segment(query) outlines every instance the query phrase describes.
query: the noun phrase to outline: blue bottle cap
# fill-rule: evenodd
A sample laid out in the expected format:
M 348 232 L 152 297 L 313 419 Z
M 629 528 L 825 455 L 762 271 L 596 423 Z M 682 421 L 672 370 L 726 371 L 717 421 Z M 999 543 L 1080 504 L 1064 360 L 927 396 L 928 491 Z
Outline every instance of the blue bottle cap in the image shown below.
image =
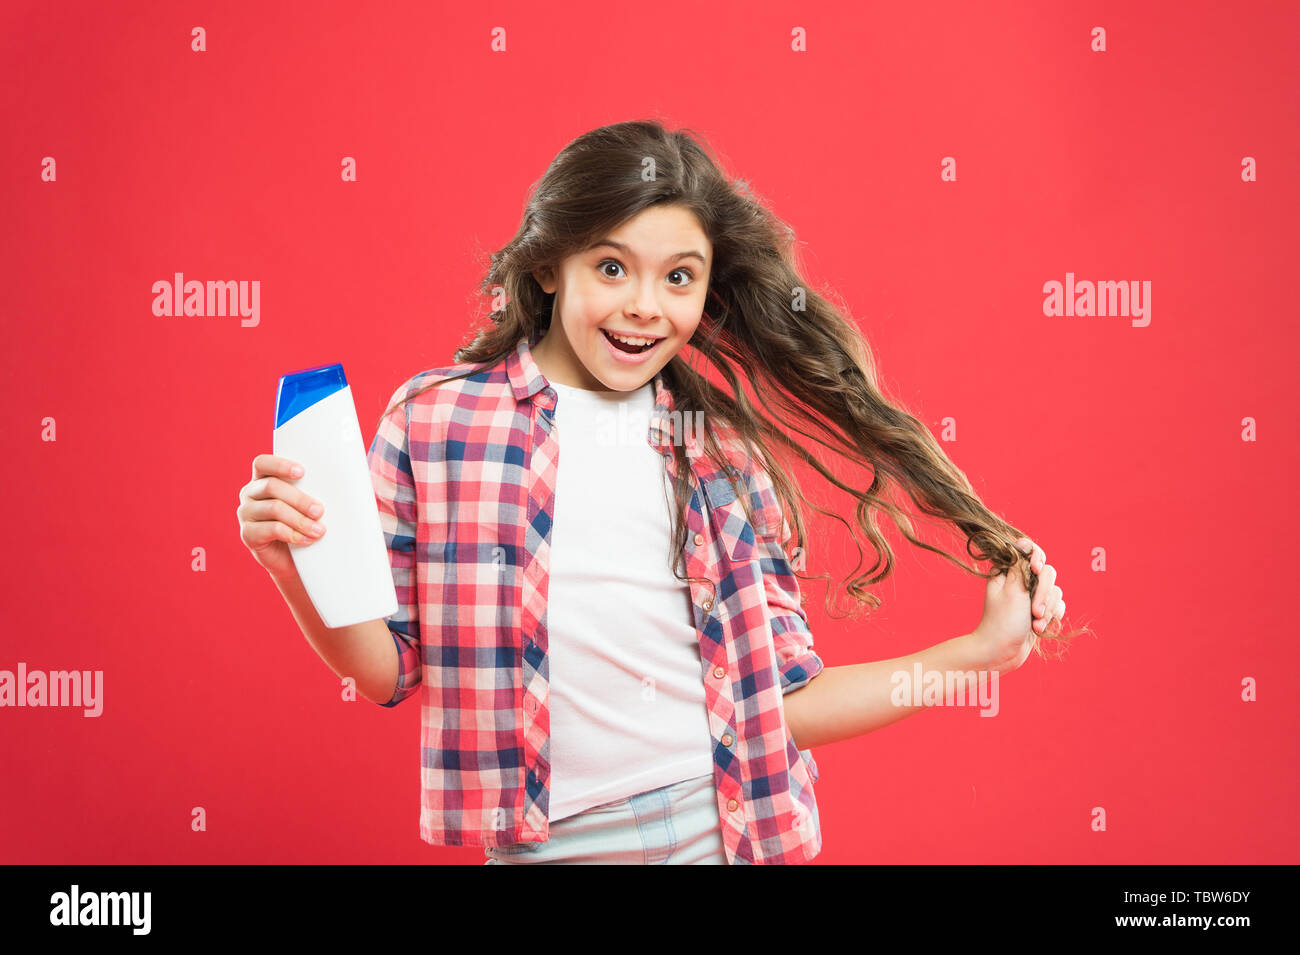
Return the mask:
M 336 363 L 289 373 L 280 378 L 276 406 L 276 428 L 323 399 L 347 386 L 343 365 Z

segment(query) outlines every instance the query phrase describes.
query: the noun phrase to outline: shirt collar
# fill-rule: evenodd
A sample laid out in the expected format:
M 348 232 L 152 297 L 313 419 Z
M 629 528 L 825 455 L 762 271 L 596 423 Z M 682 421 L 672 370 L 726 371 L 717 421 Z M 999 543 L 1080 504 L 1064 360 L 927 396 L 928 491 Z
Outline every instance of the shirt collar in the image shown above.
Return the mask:
M 521 337 L 506 361 L 507 375 L 516 400 L 534 399 L 540 408 L 554 409 L 557 395 L 538 367 L 530 349 L 541 339 L 541 330 L 534 332 L 531 339 L 527 336 Z M 650 423 L 649 439 L 652 446 L 662 454 L 671 455 L 673 444 L 679 430 L 689 456 L 693 457 L 699 453 L 694 428 L 681 427 L 680 415 L 673 416 L 674 399 L 666 384 L 661 370 L 654 375 L 655 404 Z

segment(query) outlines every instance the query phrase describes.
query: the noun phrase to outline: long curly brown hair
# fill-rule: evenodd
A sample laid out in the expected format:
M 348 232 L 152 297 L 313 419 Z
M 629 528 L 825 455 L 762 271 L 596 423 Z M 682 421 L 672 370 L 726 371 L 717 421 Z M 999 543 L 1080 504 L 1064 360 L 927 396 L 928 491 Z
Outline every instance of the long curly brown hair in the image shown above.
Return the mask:
M 708 425 L 700 436 L 705 454 L 726 462 L 717 433 L 736 436 L 769 474 L 796 546 L 807 556 L 803 506 L 843 523 L 858 548 L 859 562 L 842 585 L 859 607 L 877 608 L 881 601 L 866 589 L 891 575 L 895 556 L 876 524 L 876 511 L 885 512 L 911 544 L 942 556 L 984 580 L 1015 569 L 1032 595 L 1038 579 L 1014 541 L 1026 534 L 988 509 L 930 431 L 915 417 L 882 393 L 868 341 L 846 315 L 804 280 L 795 262 L 794 231 L 766 208 L 743 179 L 729 180 L 698 133 L 647 120 L 615 123 L 584 133 L 561 150 L 532 189 L 517 234 L 494 254 L 478 291 L 492 302 L 486 320 L 456 352 L 453 361 L 475 366 L 408 394 L 396 407 L 433 387 L 498 364 L 522 338 L 544 333 L 551 323 L 554 294 L 544 292 L 532 274 L 582 250 L 649 207 L 672 203 L 693 213 L 713 247 L 708 303 L 691 341 L 662 370 L 683 421 L 700 411 Z M 991 565 L 984 573 L 916 536 L 907 513 L 890 498 L 897 486 L 921 512 L 964 534 L 969 557 Z M 853 525 L 835 512 L 809 501 L 784 464 L 785 454 L 799 458 L 856 502 Z M 811 449 L 815 445 L 871 472 L 867 487 L 855 486 L 823 464 Z M 678 481 L 673 553 L 683 553 L 690 488 Z M 1033 644 L 1041 657 L 1048 642 L 1057 654 L 1085 628 L 1064 634 L 1056 620 Z M 726 380 L 730 393 L 714 385 L 697 366 L 701 357 Z M 876 558 L 864 571 L 858 530 L 865 536 Z M 679 475 L 688 473 L 681 441 L 673 443 Z

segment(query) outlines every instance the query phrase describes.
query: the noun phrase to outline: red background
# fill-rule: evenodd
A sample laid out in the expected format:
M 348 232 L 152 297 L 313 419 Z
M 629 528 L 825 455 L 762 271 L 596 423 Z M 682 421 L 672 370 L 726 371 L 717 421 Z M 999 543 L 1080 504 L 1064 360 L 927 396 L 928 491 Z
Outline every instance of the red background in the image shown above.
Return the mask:
M 7 3 L 0 12 L 4 430 L 8 519 L 0 669 L 103 669 L 104 715 L 59 708 L 0 708 L 0 856 L 6 862 L 483 862 L 482 848 L 434 848 L 418 840 L 418 700 L 392 710 L 340 701 L 338 681 L 305 642 L 277 591 L 240 542 L 234 508 L 255 454 L 270 450 L 276 380 L 289 370 L 343 361 L 368 443 L 392 389 L 415 372 L 446 363 L 466 335 L 486 254 L 514 234 L 529 186 L 571 138 L 604 123 L 651 116 L 698 130 L 798 234 L 810 283 L 838 292 L 876 351 L 885 388 L 935 430 L 951 415 L 959 431 L 947 448 L 991 508 L 1036 537 L 1059 572 L 1070 620 L 1095 629 L 1062 663 L 1030 662 L 1002 681 L 999 717 L 942 708 L 816 751 L 824 862 L 1297 863 L 1297 650 L 1290 620 L 1296 447 L 1294 262 L 1300 140 L 1294 3 L 705 4 L 145 3 Z M 827 666 L 897 656 L 969 631 L 980 619 L 983 583 L 906 543 L 869 621 L 831 620 L 819 586 L 808 589 L 811 626 Z M 153 316 L 153 282 L 185 277 L 262 282 L 261 321 Z M 1043 284 L 1078 279 L 1151 281 L 1151 320 L 1044 317 Z M 846 542 L 812 546 L 808 572 L 845 573 Z M 339 180 L 344 156 L 357 157 L 359 182 Z M 1090 51 L 1092 27 L 1106 27 L 1108 51 Z M 1257 158 L 1258 182 L 1241 181 L 1242 157 Z M 789 49 L 794 26 L 808 30 L 807 53 Z M 958 181 L 940 181 L 943 156 L 956 157 Z M 1242 678 L 1258 680 L 1258 702 L 1241 702 Z M 192 27 L 207 29 L 207 52 L 190 50 Z M 57 159 L 57 182 L 40 180 L 42 157 Z M 40 440 L 43 417 L 57 419 L 57 442 Z M 489 50 L 496 26 L 507 29 L 507 53 Z M 190 831 L 194 806 L 207 809 L 207 831 Z M 193 547 L 206 549 L 207 571 L 190 570 Z M 1244 417 L 1258 421 L 1258 441 L 1241 440 Z M 1106 832 L 1089 827 L 1095 806 L 1107 810 Z

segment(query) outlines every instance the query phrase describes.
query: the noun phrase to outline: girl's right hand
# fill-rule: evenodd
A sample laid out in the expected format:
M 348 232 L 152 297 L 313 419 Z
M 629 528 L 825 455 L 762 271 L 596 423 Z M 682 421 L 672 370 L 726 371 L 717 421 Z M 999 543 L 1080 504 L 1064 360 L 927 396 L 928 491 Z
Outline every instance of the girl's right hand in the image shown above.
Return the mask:
M 240 524 L 240 536 L 255 558 L 276 581 L 297 577 L 298 573 L 288 545 L 309 543 L 324 534 L 324 526 L 317 524 L 323 512 L 323 504 L 296 488 L 291 482 L 302 477 L 302 468 L 293 461 L 271 454 L 259 454 L 252 461 L 252 480 L 241 489 L 236 514 Z

